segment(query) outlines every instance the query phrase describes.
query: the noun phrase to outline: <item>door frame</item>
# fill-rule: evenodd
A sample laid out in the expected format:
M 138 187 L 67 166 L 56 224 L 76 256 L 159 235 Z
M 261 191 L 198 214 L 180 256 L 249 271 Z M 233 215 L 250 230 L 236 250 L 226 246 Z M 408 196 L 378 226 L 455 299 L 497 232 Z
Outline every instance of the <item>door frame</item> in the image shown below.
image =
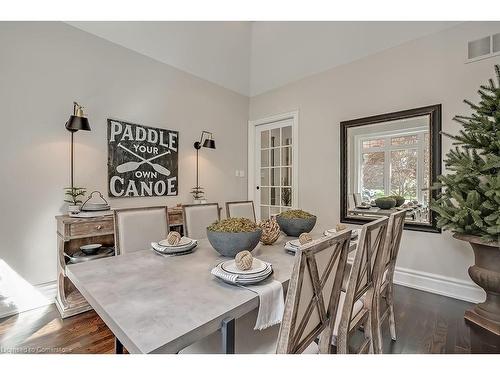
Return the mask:
M 285 120 L 292 120 L 292 203 L 292 208 L 299 208 L 299 196 L 298 191 L 299 183 L 298 166 L 299 128 L 299 110 L 289 112 L 275 115 L 255 120 L 248 121 L 248 189 L 247 191 L 248 199 L 254 201 L 256 188 L 255 181 L 255 172 L 257 155 L 255 151 L 255 140 L 257 127 L 261 125 L 266 125 Z M 260 206 L 258 210 L 259 215 L 258 219 L 260 219 Z

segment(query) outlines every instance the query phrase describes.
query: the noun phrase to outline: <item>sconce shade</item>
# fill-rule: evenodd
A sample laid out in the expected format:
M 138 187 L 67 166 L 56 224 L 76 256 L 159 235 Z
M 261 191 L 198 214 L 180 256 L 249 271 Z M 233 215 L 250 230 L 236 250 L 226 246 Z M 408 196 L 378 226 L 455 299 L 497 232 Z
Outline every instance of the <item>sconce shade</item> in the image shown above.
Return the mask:
M 88 119 L 86 117 L 82 117 L 74 115 L 71 115 L 65 126 L 68 131 L 74 132 L 80 130 L 90 131 L 91 130 Z
M 216 148 L 215 145 L 215 141 L 213 139 L 209 138 L 208 138 L 204 140 L 203 147 L 214 149 Z

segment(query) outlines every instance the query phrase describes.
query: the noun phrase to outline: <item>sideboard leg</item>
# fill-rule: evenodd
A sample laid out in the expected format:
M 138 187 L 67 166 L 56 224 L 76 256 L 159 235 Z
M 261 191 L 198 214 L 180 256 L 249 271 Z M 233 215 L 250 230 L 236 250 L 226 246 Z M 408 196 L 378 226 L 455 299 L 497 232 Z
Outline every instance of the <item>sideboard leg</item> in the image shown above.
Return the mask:
M 222 322 L 221 332 L 222 330 L 222 336 L 223 354 L 235 354 L 235 319 L 224 319 Z
M 115 354 L 124 354 L 124 348 L 122 343 L 115 337 Z

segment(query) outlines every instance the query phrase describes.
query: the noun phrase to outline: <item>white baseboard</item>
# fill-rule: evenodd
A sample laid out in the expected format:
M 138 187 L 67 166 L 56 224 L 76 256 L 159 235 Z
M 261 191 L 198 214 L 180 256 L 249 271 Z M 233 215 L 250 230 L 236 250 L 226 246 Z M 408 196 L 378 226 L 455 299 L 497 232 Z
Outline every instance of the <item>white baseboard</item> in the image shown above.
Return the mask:
M 46 301 L 28 309 L 20 309 L 14 305 L 5 306 L 0 304 L 0 318 L 2 318 L 24 312 L 32 309 L 49 305 L 55 302 L 55 298 L 57 293 L 57 281 L 53 281 L 45 283 L 36 285 L 34 286 L 35 290 L 45 297 Z
M 463 280 L 415 270 L 400 267 L 396 267 L 394 278 L 394 283 L 416 289 L 457 299 L 475 303 L 481 302 L 485 300 L 485 292 L 479 287 L 471 281 L 467 281 Z

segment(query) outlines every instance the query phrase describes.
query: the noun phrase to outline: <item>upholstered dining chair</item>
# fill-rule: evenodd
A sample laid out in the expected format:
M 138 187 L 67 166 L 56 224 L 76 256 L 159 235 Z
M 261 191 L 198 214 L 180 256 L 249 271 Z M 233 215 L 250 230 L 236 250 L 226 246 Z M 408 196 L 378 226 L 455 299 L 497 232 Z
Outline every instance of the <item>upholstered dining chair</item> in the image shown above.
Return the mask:
M 226 202 L 226 215 L 228 218 L 235 217 L 246 218 L 254 222 L 256 221 L 254 205 L 253 201 L 236 201 L 232 202 Z
M 338 318 L 334 331 L 332 345 L 336 346 L 336 353 L 345 354 L 350 352 L 349 341 L 362 325 L 364 330 L 364 338 L 360 345 L 352 352 L 363 353 L 381 353 L 379 334 L 378 313 L 378 297 L 380 290 L 379 278 L 381 277 L 382 259 L 389 218 L 384 217 L 364 225 L 361 232 L 346 291 L 341 294 L 339 309 L 340 320 Z
M 280 328 L 276 352 L 280 354 L 317 353 L 326 354 L 330 353 L 332 333 L 336 320 L 341 291 L 341 286 L 350 242 L 351 230 L 346 230 L 332 236 L 326 236 L 301 246 L 296 255 L 294 266 L 287 293 L 283 318 Z M 314 342 L 319 335 L 319 345 Z
M 185 235 L 193 239 L 203 239 L 207 237 L 206 228 L 213 223 L 220 219 L 219 207 L 218 203 L 208 203 L 206 204 L 201 204 L 183 205 L 184 229 Z
M 116 253 L 120 255 L 150 248 L 150 243 L 154 241 L 159 241 L 167 237 L 169 230 L 167 207 L 162 206 L 158 207 L 135 208 L 125 209 L 118 209 L 114 211 L 114 220 L 115 242 Z
M 381 339 L 381 326 L 387 317 L 389 317 L 389 322 L 390 332 L 392 340 L 396 341 L 396 331 L 394 311 L 393 282 L 394 273 L 402 236 L 406 214 L 404 210 L 389 215 L 388 228 L 385 243 L 385 249 L 383 255 L 383 262 L 381 271 L 382 275 L 379 295 L 381 300 L 379 302 L 379 338 Z M 382 350 L 382 341 L 379 344 Z M 385 300 L 385 304 L 382 304 L 383 300 Z

